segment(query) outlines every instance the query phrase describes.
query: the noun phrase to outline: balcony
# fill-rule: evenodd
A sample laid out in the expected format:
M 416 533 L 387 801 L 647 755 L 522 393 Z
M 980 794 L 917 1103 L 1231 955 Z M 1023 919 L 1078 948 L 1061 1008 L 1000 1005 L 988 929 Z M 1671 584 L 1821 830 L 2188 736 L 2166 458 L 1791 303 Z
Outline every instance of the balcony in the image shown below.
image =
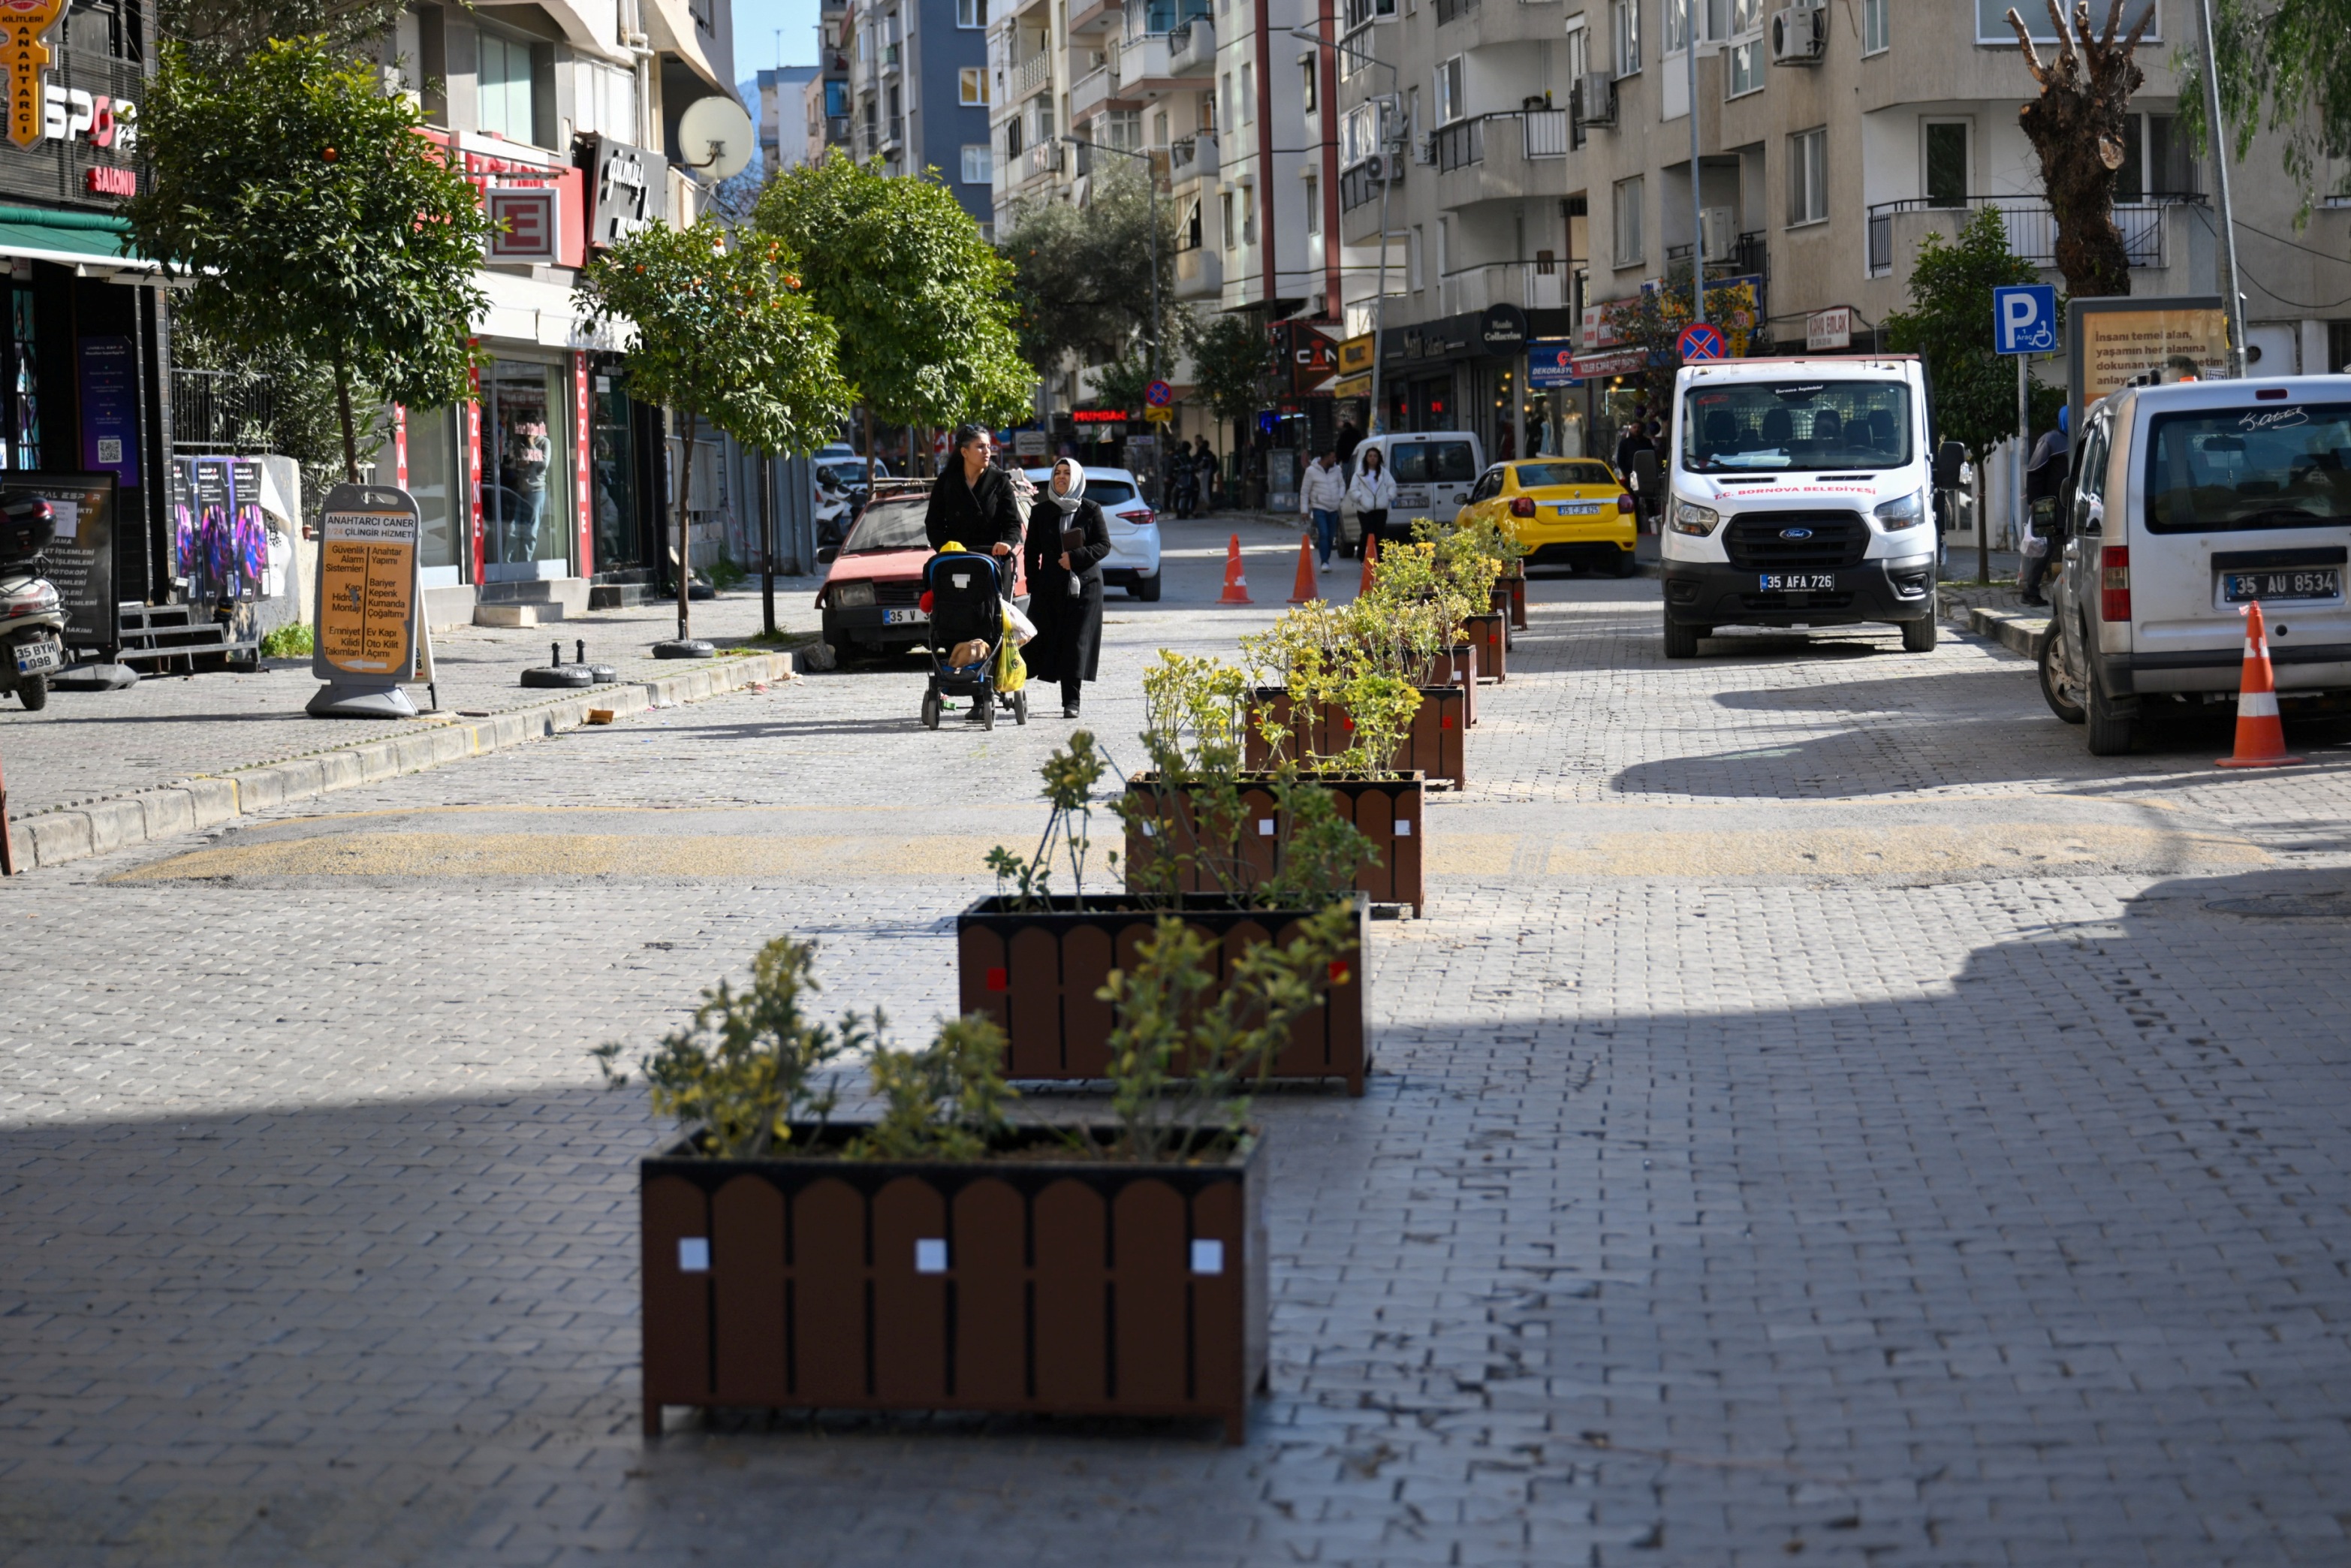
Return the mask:
M 1437 0 L 1436 9 L 1438 26 L 1443 26 L 1458 21 L 1476 13 L 1479 7 L 1479 0 Z
M 1173 294 L 1180 301 L 1219 298 L 1223 290 L 1224 273 L 1221 252 L 1205 246 L 1177 251 L 1175 259 Z
M 1378 19 L 1391 19 L 1397 14 L 1396 0 L 1347 0 L 1344 14 L 1344 26 L 1350 33 Z
M 1147 37 L 1165 36 L 1188 21 L 1206 18 L 1212 15 L 1208 0 L 1140 0 L 1124 11 L 1124 36 L 1131 41 Z
M 1938 202 L 1922 198 L 1871 205 L 1867 210 L 1869 276 L 1891 277 L 1897 256 L 1907 261 L 1928 231 L 1953 239 L 1970 210 L 1992 207 L 2002 212 L 2011 253 L 2043 270 L 2055 268 L 2055 220 L 2046 200 L 2029 197 L 1970 195 L 1958 202 Z M 2156 193 L 2135 204 L 2116 204 L 2112 213 L 2133 268 L 2163 269 L 2170 266 L 2167 215 L 2173 207 L 2202 204 L 2206 198 L 2195 193 Z
M 1119 75 L 1111 65 L 1097 68 L 1078 79 L 1071 90 L 1069 114 L 1072 125 L 1083 120 L 1107 104 L 1116 93 L 1120 83 Z
M 1066 166 L 1065 147 L 1059 142 L 1049 141 L 1031 145 L 1011 160 L 1010 177 L 1015 186 L 1021 186 L 1061 172 Z
M 1400 188 L 1404 182 L 1404 167 L 1401 158 L 1366 159 L 1343 172 L 1341 178 L 1341 205 L 1343 213 L 1377 202 L 1381 194 L 1384 183 L 1380 177 L 1380 164 L 1389 165 L 1386 184 Z M 1354 243 L 1354 237 L 1351 233 L 1348 243 Z
M 1524 155 L 1531 160 L 1564 157 L 1569 150 L 1569 133 L 1568 114 L 1564 110 L 1531 110 L 1524 111 Z
M 1008 100 L 1016 102 L 1047 88 L 1050 83 L 1052 55 L 1045 51 L 1016 64 L 1008 74 Z
M 1428 152 L 1439 181 L 1438 205 L 1454 210 L 1483 203 L 1564 195 L 1568 193 L 1566 158 L 1567 111 L 1552 110 L 1521 110 L 1480 116 L 1442 127 L 1430 137 Z
M 1539 263 L 1506 262 L 1468 267 L 1445 276 L 1440 281 L 1440 311 L 1447 315 L 1481 311 L 1495 304 L 1510 304 L 1527 310 L 1564 308 L 1569 302 L 1571 274 L 1568 264 L 1555 261 L 1546 272 Z
M 1219 158 L 1217 140 L 1211 133 L 1202 132 L 1176 141 L 1169 148 L 1169 176 L 1171 186 L 1183 184 L 1188 181 L 1215 177 L 1218 171 Z
M 1181 24 L 1168 34 L 1169 71 L 1175 76 L 1206 76 L 1213 71 L 1217 47 L 1214 25 L 1208 17 L 1198 16 Z
M 1723 278 L 1768 276 L 1766 236 L 1764 231 L 1750 231 L 1740 235 L 1727 256 L 1709 257 L 1707 262 L 1708 282 Z M 1691 246 L 1685 244 L 1667 247 L 1666 256 L 1669 271 L 1677 262 L 1686 268 L 1691 253 Z

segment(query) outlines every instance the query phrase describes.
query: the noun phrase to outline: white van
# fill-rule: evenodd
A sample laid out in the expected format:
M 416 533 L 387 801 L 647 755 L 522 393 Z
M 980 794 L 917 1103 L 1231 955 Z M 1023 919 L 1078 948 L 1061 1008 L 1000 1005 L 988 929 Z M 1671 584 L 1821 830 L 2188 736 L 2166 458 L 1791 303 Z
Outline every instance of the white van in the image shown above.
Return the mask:
M 2351 550 L 2351 375 L 2268 380 L 2210 380 L 2122 390 L 2094 404 L 2083 419 L 2066 504 L 2061 508 L 2058 580 L 2051 587 L 2052 623 L 2040 649 L 2043 695 L 2060 717 L 2087 726 L 2088 749 L 2100 756 L 2126 752 L 2150 704 L 2191 704 L 2235 695 L 2242 669 L 2246 604 L 2262 603 L 2276 687 L 2283 695 L 2351 691 L 2351 607 L 2346 607 L 2345 579 Z
M 1932 490 L 1956 486 L 1962 452 L 1955 442 L 1931 453 L 1929 393 L 1921 362 L 1913 355 L 1732 360 L 1687 366 L 1677 372 L 1661 552 L 1664 651 L 1668 659 L 1689 659 L 1717 626 L 1822 627 L 1874 622 L 1900 625 L 1906 650 L 1926 652 L 1936 646 L 1937 538 Z
M 1366 452 L 1377 450 L 1397 486 L 1397 497 L 1387 522 L 1390 538 L 1407 535 L 1413 518 L 1426 517 L 1450 522 L 1486 467 L 1479 436 L 1469 432 L 1386 433 L 1364 438 L 1356 448 L 1348 471 L 1350 479 L 1359 469 Z M 1352 499 L 1342 503 L 1342 536 L 1345 554 L 1360 555 L 1361 531 Z

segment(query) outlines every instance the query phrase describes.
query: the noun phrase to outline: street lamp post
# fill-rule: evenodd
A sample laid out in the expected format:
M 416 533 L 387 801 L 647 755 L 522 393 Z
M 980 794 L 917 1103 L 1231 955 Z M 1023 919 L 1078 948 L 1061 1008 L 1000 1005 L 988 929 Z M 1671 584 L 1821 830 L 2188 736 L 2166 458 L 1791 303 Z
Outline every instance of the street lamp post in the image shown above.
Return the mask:
M 1140 159 L 1145 162 L 1151 256 L 1152 339 L 1149 376 L 1154 382 L 1162 376 L 1163 327 L 1160 296 L 1159 230 L 1157 221 L 1157 169 L 1147 148 L 1140 152 L 1104 144 L 1064 134 L 1060 140 L 1072 146 L 1097 151 L 1108 151 Z M 1157 450 L 1161 443 L 1155 442 L 1153 461 L 1155 498 L 1164 506 L 1165 502 L 1164 455 Z
M 1380 256 L 1374 305 L 1369 416 L 1365 434 L 1380 434 L 1384 424 L 1383 399 L 1384 324 L 1389 246 L 1389 198 L 1393 184 L 1392 171 L 1384 161 L 1394 155 L 1386 128 L 1387 111 L 1401 105 L 1399 68 L 1368 52 L 1355 57 L 1390 73 L 1393 90 L 1383 101 L 1383 123 L 1380 140 L 1382 168 L 1379 236 Z M 1318 48 L 1337 51 L 1341 46 L 1337 41 L 1325 39 L 1316 31 L 1301 27 L 1287 29 L 1290 36 L 1313 44 Z M 1343 297 L 1340 309 L 1343 319 Z

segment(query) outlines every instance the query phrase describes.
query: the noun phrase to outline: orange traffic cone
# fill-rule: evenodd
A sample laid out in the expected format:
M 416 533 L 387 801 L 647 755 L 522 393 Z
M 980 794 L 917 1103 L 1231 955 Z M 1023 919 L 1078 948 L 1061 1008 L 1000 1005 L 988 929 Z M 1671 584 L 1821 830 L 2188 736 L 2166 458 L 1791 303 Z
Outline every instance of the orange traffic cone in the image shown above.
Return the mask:
M 1253 602 L 1247 591 L 1247 580 L 1243 570 L 1238 538 L 1237 532 L 1230 538 L 1224 586 L 1218 602 L 1228 604 L 1248 604 Z
M 1304 603 L 1317 598 L 1311 534 L 1302 534 L 1300 558 L 1292 591 L 1288 601 L 1292 604 Z
M 2301 763 L 2305 759 L 2286 754 L 2261 606 L 2256 601 L 2246 608 L 2246 641 L 2239 698 L 2234 756 L 2217 760 L 2222 768 L 2252 768 Z
M 1362 558 L 1363 563 L 1358 592 L 1360 596 L 1370 592 L 1374 585 L 1374 570 L 1378 545 L 1378 536 L 1366 534 L 1363 542 Z

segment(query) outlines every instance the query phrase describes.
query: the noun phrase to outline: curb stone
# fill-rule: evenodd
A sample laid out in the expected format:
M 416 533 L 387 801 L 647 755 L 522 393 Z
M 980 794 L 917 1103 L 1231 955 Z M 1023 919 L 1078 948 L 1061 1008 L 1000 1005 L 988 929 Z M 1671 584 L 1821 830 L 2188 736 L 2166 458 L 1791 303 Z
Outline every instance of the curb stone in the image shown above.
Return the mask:
M 11 824 L 11 843 L 21 868 L 44 868 L 208 827 L 235 817 L 409 773 L 422 772 L 584 726 L 589 708 L 610 708 L 619 716 L 697 701 L 763 683 L 783 685 L 797 679 L 791 653 L 727 657 L 661 678 L 598 686 L 580 695 L 480 719 L 448 722 L 412 733 L 323 750 L 293 759 L 188 779 L 171 786 L 39 813 Z

